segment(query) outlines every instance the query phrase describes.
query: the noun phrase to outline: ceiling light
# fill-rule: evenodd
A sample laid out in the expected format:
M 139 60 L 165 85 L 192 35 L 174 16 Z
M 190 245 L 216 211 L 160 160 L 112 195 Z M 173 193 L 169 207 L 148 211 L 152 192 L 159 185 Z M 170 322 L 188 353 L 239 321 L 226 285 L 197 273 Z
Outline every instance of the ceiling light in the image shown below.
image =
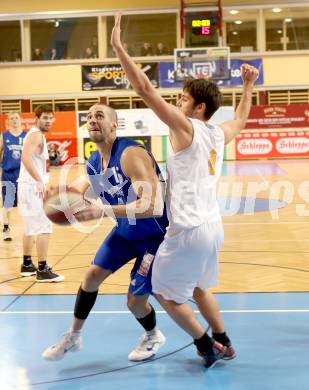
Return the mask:
M 241 20 L 236 20 L 234 23 L 239 25 L 243 23 Z
M 284 19 L 286 23 L 288 23 L 292 22 L 292 19 L 290 18 L 286 18 Z
M 282 34 L 282 30 L 278 29 L 280 30 L 277 30 L 278 35 L 279 34 Z
M 233 31 L 232 34 L 234 35 L 238 35 L 238 32 L 237 31 Z
M 279 13 L 283 10 L 280 8 L 274 8 L 271 10 L 275 13 Z
M 235 15 L 239 13 L 239 11 L 237 10 L 230 10 L 229 13 L 233 15 Z

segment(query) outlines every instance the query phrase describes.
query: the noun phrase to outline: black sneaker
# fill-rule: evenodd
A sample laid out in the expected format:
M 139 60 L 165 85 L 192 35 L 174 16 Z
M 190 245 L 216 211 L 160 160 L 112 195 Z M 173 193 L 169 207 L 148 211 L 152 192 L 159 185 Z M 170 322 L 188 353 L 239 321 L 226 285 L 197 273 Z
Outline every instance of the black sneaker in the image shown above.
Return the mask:
M 10 229 L 8 228 L 6 229 L 4 229 L 3 232 L 3 240 L 6 241 L 12 241 L 12 237 L 10 231 Z
M 23 264 L 22 263 L 21 268 L 20 275 L 24 277 L 31 276 L 36 274 L 37 270 L 36 266 L 32 263 L 31 264 L 27 266 Z
M 198 351 L 197 350 L 198 355 L 199 355 L 204 358 L 204 364 L 206 368 L 211 368 L 221 359 L 223 359 L 225 353 L 227 348 L 221 344 L 216 341 L 214 341 L 211 354 L 207 353 L 202 353 Z
M 52 271 L 52 268 L 46 265 L 44 269 L 41 271 L 38 269 L 36 273 L 36 281 L 41 283 L 45 283 L 60 282 L 64 280 L 65 279 L 64 276 L 60 275 L 57 274 Z

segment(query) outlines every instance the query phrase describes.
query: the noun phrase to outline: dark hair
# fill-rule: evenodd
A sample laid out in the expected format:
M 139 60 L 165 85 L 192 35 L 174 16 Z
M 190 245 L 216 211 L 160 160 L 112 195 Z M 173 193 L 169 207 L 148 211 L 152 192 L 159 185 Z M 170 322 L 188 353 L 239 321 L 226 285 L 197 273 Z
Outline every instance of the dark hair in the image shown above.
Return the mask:
M 44 105 L 39 105 L 34 111 L 35 114 L 37 118 L 40 118 L 43 112 L 44 113 L 52 113 L 52 114 L 54 113 L 52 107 L 50 105 L 46 105 L 42 104 Z
M 223 97 L 217 85 L 213 81 L 206 79 L 201 79 L 187 78 L 184 82 L 183 90 L 187 92 L 191 95 L 194 100 L 194 106 L 195 106 L 201 103 L 205 103 L 206 107 L 204 114 L 205 119 L 209 119 L 217 110 L 221 106 L 223 102 Z

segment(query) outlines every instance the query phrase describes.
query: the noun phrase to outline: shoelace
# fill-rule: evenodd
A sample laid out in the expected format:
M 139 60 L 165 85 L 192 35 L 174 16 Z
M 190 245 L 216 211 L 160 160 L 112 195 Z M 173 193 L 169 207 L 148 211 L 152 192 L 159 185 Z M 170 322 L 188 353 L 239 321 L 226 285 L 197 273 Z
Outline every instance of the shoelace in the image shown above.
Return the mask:
M 154 343 L 152 339 L 155 335 L 151 335 L 145 334 L 140 337 L 140 343 L 138 347 L 138 350 L 143 350 L 144 345 L 148 350 L 147 346 L 152 347 Z
M 59 343 L 59 347 L 60 346 L 63 348 L 65 348 L 65 345 L 70 342 L 70 343 L 74 343 L 72 335 L 70 333 L 67 333 L 63 334 L 61 339 Z M 55 347 L 58 345 L 56 344 L 53 346 Z

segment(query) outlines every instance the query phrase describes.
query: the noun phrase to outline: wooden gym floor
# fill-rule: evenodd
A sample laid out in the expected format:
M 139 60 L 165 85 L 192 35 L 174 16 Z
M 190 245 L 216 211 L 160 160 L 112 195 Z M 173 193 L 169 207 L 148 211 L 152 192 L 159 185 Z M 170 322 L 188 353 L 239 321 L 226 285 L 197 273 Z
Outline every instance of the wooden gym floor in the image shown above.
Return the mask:
M 220 254 L 220 282 L 215 292 L 309 292 L 309 183 L 305 179 L 308 168 L 308 160 L 294 160 L 283 160 L 244 162 L 228 162 L 224 164 L 223 175 L 220 181 L 218 193 L 223 214 L 225 234 L 225 242 Z M 23 227 L 17 210 L 13 210 L 11 228 L 13 236 L 13 242 L 0 241 L 0 295 L 45 294 L 75 294 L 83 278 L 85 272 L 99 246 L 114 224 L 110 219 L 105 218 L 100 226 L 94 229 L 89 229 L 95 223 L 89 222 L 86 226 L 90 232 L 80 232 L 73 226 L 66 227 L 54 226 L 54 232 L 51 236 L 49 251 L 48 262 L 58 272 L 65 276 L 65 283 L 43 284 L 36 283 L 34 277 L 21 278 L 19 272 L 22 256 L 22 237 Z M 129 274 L 132 264 L 128 264 L 108 279 L 101 288 L 100 293 L 123 294 L 128 290 Z M 84 166 L 76 166 L 70 172 L 70 182 L 79 177 L 84 170 Z M 58 183 L 60 169 L 53 169 L 52 174 L 52 182 Z

